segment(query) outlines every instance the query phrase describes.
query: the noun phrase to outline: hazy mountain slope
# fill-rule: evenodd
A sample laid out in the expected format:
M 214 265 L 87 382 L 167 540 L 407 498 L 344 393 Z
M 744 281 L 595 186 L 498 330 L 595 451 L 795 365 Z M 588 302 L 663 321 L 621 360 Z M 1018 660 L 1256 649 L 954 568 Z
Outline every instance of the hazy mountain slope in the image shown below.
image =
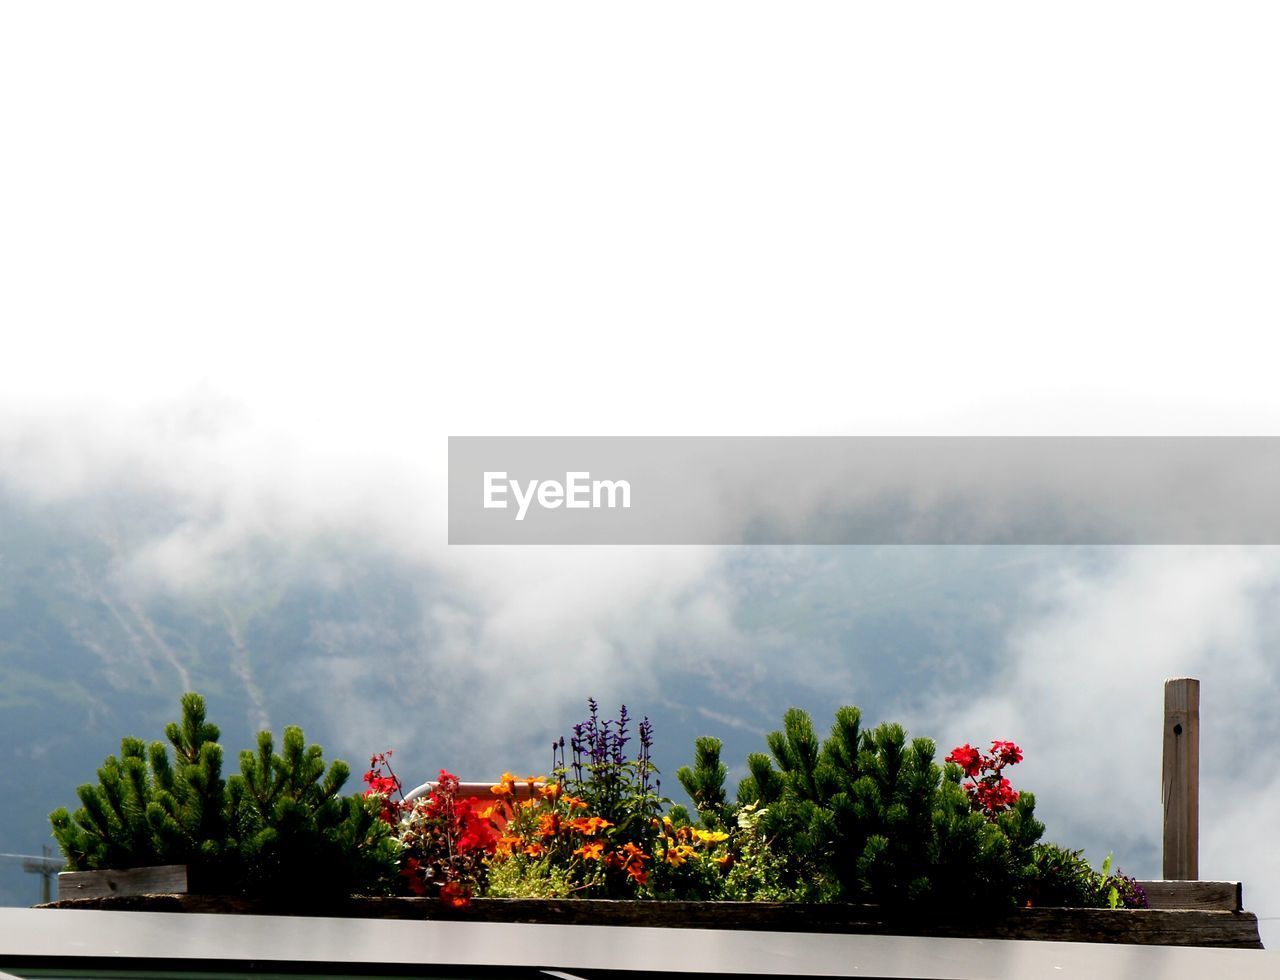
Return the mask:
M 118 519 L 120 508 L 104 508 L 97 514 L 22 507 L 10 502 L 0 504 L 0 852 L 38 853 L 49 842 L 46 814 L 57 805 L 75 805 L 74 786 L 93 779 L 96 768 L 125 734 L 162 739 L 164 724 L 175 716 L 180 692 L 193 688 L 205 694 L 235 766 L 234 751 L 252 744 L 253 733 L 262 726 L 303 723 L 309 736 L 328 746 L 335 733 L 326 730 L 327 714 L 308 706 L 316 688 L 305 681 L 307 656 L 316 650 L 315 624 L 328 621 L 385 617 L 395 589 L 368 585 L 375 572 L 353 573 L 361 587 L 322 590 L 287 581 L 250 601 L 223 591 L 181 600 L 158 595 L 140 596 L 121 581 L 119 563 L 131 530 Z M 7 861 L 0 864 L 0 902 L 29 902 L 38 892 L 38 881 Z M 364 605 L 363 588 L 380 596 L 380 604 Z
M 606 598 L 586 617 L 540 629 L 537 599 L 514 618 L 509 607 L 526 597 L 508 581 L 496 606 L 430 567 L 390 555 L 351 531 L 251 535 L 205 577 L 171 584 L 139 573 L 138 555 L 182 533 L 191 516 L 172 500 L 119 494 L 53 507 L 0 499 L 0 852 L 37 853 L 49 840 L 46 814 L 57 805 L 75 806 L 74 793 L 126 734 L 159 739 L 183 689 L 205 693 L 229 753 L 227 769 L 259 728 L 295 724 L 354 769 L 353 790 L 369 753 L 394 747 L 401 776 L 413 784 L 445 766 L 471 779 L 548 770 L 551 742 L 582 718 L 589 694 L 611 715 L 625 698 L 634 718 L 653 718 L 664 792 L 680 797 L 674 769 L 690 760 L 695 735 L 721 736 L 734 782 L 789 705 L 805 706 L 824 730 L 839 704 L 858 703 L 869 723 L 896 718 L 940 739 L 1024 738 L 997 717 L 955 727 L 966 703 L 1010 670 L 1007 635 L 1043 602 L 1032 584 L 1064 558 L 1062 549 L 731 549 L 693 585 L 658 601 L 648 619 L 663 618 L 670 607 L 707 605 L 656 624 L 614 614 Z M 1050 832 L 1098 850 L 1124 843 L 1127 868 L 1154 870 L 1153 821 L 1131 828 L 1122 821 L 1099 821 L 1106 834 L 1052 826 L 1054 794 L 1067 786 L 1041 769 Z M 0 902 L 28 903 L 38 896 L 38 880 L 0 862 Z M 1107 559 L 1083 551 L 1071 558 L 1078 569 Z M 1139 768 L 1157 771 L 1154 755 Z

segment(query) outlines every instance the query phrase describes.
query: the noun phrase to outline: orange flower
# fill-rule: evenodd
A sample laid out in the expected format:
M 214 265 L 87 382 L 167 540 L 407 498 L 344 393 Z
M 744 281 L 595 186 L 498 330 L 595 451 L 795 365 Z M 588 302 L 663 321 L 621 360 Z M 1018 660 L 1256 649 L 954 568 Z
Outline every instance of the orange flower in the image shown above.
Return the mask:
M 627 872 L 630 877 L 635 880 L 638 884 L 643 885 L 647 883 L 648 875 L 648 871 L 638 864 L 633 864 L 627 867 Z
M 548 783 L 540 788 L 539 792 L 545 798 L 554 801 L 559 798 L 563 790 L 562 784 L 556 782 Z
M 717 864 L 723 869 L 727 869 L 732 866 L 734 858 L 732 853 L 726 853 L 718 857 L 714 858 Z
M 584 809 L 588 808 L 588 804 L 582 799 L 566 794 L 563 797 L 564 801 L 568 806 L 570 810 L 577 809 Z
M 614 825 L 600 816 L 572 818 L 566 823 L 570 829 L 587 836 L 591 836 L 606 828 Z
M 586 844 L 573 852 L 575 855 L 580 856 L 587 860 L 600 860 L 602 855 L 604 846 L 603 842 L 595 841 Z
M 469 888 L 458 882 L 446 882 L 441 888 L 439 897 L 443 904 L 451 908 L 458 909 L 468 907 L 471 901 L 471 894 Z
M 648 860 L 649 856 L 640 848 L 632 842 L 626 842 L 621 849 L 621 853 L 628 862 L 638 861 L 642 862 Z
M 560 817 L 558 813 L 550 813 L 541 815 L 539 826 L 539 832 L 542 837 L 553 837 L 559 834 L 561 827 Z
M 525 845 L 524 850 L 523 848 L 525 854 L 532 857 L 539 857 L 543 852 L 543 846 L 537 842 L 532 842 Z
M 512 795 L 515 789 L 516 778 L 511 772 L 504 772 L 498 784 L 490 787 L 490 791 L 496 796 L 502 797 Z

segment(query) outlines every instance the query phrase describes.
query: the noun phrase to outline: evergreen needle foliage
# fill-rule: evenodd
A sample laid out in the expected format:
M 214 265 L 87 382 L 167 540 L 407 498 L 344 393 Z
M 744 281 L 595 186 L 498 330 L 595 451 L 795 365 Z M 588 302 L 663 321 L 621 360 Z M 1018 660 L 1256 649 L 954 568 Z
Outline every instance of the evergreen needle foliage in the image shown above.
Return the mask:
M 341 796 L 350 768 L 338 760 L 326 769 L 319 745 L 307 746 L 301 728 L 286 728 L 281 753 L 276 753 L 271 732 L 259 733 L 257 750 L 240 753 L 240 773 L 223 780 L 219 728 L 206 720 L 204 699 L 190 692 L 182 697 L 182 721 L 166 726 L 168 744 L 123 738 L 119 758 L 109 756 L 98 771 L 99 783 L 77 788 L 81 806 L 73 815 L 61 807 L 50 815 L 53 833 L 73 871 L 172 864 L 187 864 L 191 878 L 201 890 L 258 895 L 290 891 L 310 898 L 386 891 L 397 872 L 398 849 L 374 802 L 362 796 Z
M 935 743 L 923 737 L 908 741 L 902 726 L 887 723 L 863 732 L 858 708 L 839 708 L 830 735 L 820 742 L 807 713 L 794 708 L 785 713 L 783 729 L 767 736 L 770 755 L 755 753 L 748 757 L 749 776 L 739 784 L 738 803 L 762 806 L 761 823 L 768 838 L 784 853 L 790 882 L 812 901 L 874 902 L 888 909 L 974 911 L 1013 906 L 1031 872 L 1032 850 L 1044 827 L 1034 817 L 1034 796 L 1023 792 L 1012 809 L 992 820 L 973 809 L 961 785 L 960 767 L 935 764 Z
M 678 768 L 676 776 L 691 799 L 704 825 L 710 829 L 722 829 L 726 820 L 726 798 L 724 784 L 727 777 L 727 767 L 720 761 L 720 754 L 723 744 L 720 739 L 708 736 L 702 736 L 695 739 L 695 761 L 693 767 L 685 766 Z

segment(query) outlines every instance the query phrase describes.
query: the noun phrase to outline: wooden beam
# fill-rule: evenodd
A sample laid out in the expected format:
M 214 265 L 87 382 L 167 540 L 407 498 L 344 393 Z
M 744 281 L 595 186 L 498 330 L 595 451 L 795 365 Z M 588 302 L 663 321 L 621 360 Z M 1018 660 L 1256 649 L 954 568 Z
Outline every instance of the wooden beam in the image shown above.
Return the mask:
M 63 872 L 58 875 L 58 900 L 100 898 L 115 896 L 186 893 L 188 889 L 187 867 L 182 865 L 140 867 L 131 869 Z
M 151 895 L 81 899 L 55 904 L 61 909 L 281 915 L 293 920 L 307 916 L 476 922 L 706 929 L 1024 940 L 1261 949 L 1257 919 L 1249 912 L 1153 909 L 1019 908 L 1005 914 L 976 917 L 967 909 L 951 916 L 889 915 L 874 907 L 825 904 L 755 902 L 689 902 L 590 900 L 476 899 L 465 909 L 449 909 L 434 898 L 359 898 L 308 906 L 297 897 L 269 900 L 197 895 Z
M 1200 682 L 1193 678 L 1166 679 L 1163 736 L 1163 877 L 1167 880 L 1194 880 L 1198 878 L 1199 715 Z
M 1137 882 L 1146 892 L 1150 908 L 1165 909 L 1227 911 L 1243 911 L 1241 882 L 1176 880 L 1172 881 L 1154 880 Z

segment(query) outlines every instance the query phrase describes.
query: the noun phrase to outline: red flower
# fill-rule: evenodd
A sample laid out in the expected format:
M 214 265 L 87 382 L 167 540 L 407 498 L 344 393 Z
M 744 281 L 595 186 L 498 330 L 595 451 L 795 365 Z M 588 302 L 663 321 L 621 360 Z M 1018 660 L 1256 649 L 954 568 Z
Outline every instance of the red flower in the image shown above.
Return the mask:
M 425 895 L 425 882 L 421 870 L 421 864 L 417 858 L 409 856 L 400 872 L 401 876 L 405 879 L 410 890 L 416 895 Z
M 955 763 L 961 766 L 966 776 L 973 777 L 981 770 L 982 759 L 980 753 L 966 742 L 964 745 L 956 748 L 946 757 L 945 761 Z
M 953 751 L 945 760 L 961 766 L 968 781 L 964 786 L 973 809 L 982 813 L 988 820 L 994 820 L 1001 814 L 1011 809 L 1019 801 L 1020 795 L 1001 774 L 1005 767 L 1017 764 L 1023 760 L 1023 752 L 1014 742 L 1005 740 L 993 740 L 990 755 L 983 755 L 967 743 Z
M 388 795 L 399 791 L 400 787 L 399 781 L 394 777 L 386 777 L 379 775 L 373 770 L 365 774 L 363 778 L 369 787 L 365 792 L 366 796 L 378 794 Z
M 978 783 L 973 790 L 973 796 L 980 807 L 989 814 L 997 814 L 1011 807 L 1019 799 L 1019 794 L 1013 790 L 1007 778 L 1001 778 L 997 780 L 988 779 Z
M 1021 762 L 1023 758 L 1022 750 L 1012 741 L 997 741 L 992 742 L 991 751 L 1002 765 L 1012 765 Z
M 473 851 L 483 851 L 493 854 L 498 842 L 498 834 L 497 829 L 489 818 L 480 814 L 481 801 L 474 796 L 455 803 L 455 814 L 458 830 L 457 846 L 460 853 L 467 853 Z
M 442 885 L 440 891 L 440 901 L 450 908 L 459 909 L 468 907 L 471 902 L 471 893 L 469 887 L 459 882 L 451 881 Z

